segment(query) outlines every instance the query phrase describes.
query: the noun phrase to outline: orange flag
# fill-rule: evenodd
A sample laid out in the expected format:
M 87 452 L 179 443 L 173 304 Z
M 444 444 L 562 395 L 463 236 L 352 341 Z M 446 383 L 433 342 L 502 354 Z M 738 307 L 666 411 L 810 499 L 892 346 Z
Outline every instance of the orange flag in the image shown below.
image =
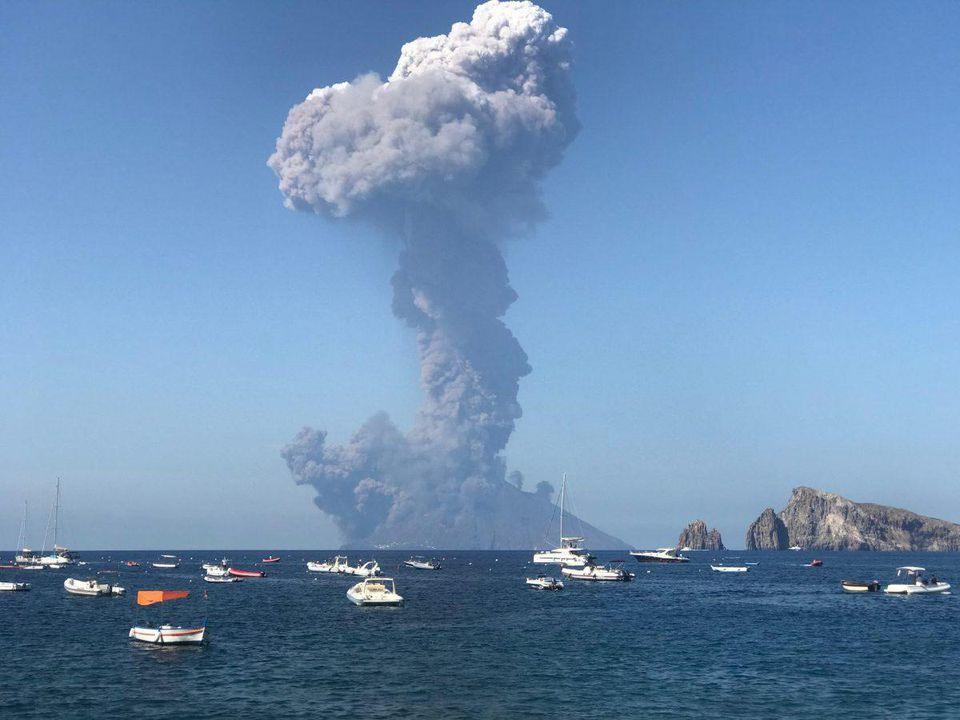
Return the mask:
M 174 591 L 152 590 L 140 590 L 137 595 L 137 603 L 144 606 L 187 597 L 190 591 Z

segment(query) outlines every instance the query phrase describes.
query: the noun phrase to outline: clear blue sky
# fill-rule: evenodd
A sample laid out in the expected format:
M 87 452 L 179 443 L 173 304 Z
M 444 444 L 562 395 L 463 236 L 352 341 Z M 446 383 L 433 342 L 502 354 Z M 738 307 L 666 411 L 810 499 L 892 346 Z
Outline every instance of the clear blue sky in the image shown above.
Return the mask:
M 534 238 L 507 247 L 512 282 L 520 296 L 507 318 L 535 368 L 520 386 L 524 415 L 508 449 L 508 462 L 534 482 L 570 473 L 575 506 L 585 518 L 641 546 L 671 542 L 686 522 L 700 516 L 740 547 L 746 524 L 765 506 L 783 507 L 792 486 L 803 483 L 960 521 L 960 292 L 960 11 L 955 3 L 762 2 L 543 3 L 573 35 L 582 133 L 544 186 L 551 217 Z M 472 3 L 102 3 L 5 2 L 0 14 L 0 547 L 14 545 L 23 498 L 32 503 L 31 541 L 39 544 L 56 475 L 63 476 L 67 542 L 80 547 L 325 547 L 338 543 L 333 526 L 311 505 L 311 490 L 294 486 L 277 452 L 303 423 L 326 428 L 339 441 L 379 408 L 408 428 L 419 399 L 414 338 L 390 313 L 392 253 L 369 232 L 283 209 L 273 174 L 265 165 L 288 109 L 311 89 L 373 70 L 389 75 L 403 41 L 443 32 L 472 13 Z

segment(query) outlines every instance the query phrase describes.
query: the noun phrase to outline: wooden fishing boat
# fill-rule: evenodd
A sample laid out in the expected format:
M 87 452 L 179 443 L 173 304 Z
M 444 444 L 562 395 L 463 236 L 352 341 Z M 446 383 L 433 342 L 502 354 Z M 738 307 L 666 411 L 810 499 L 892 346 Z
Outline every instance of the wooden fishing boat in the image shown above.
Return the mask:
M 148 626 L 133 626 L 129 632 L 129 637 L 135 640 L 149 643 L 166 645 L 177 644 L 198 644 L 204 641 L 206 626 L 192 627 L 176 626 L 162 623 L 156 627 Z M 150 606 L 188 597 L 190 591 L 140 590 L 137 595 L 137 605 L 142 606 Z

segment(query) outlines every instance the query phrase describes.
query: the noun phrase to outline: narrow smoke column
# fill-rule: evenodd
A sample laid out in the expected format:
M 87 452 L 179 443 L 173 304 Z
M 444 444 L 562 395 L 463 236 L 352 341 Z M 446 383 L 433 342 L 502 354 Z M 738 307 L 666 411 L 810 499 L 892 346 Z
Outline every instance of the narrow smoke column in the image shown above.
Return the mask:
M 527 356 L 501 318 L 516 299 L 498 243 L 505 238 L 525 234 L 545 215 L 536 184 L 577 133 L 566 29 L 557 26 L 550 14 L 530 2 L 493 2 L 478 6 L 470 23 L 456 23 L 448 34 L 404 44 L 396 69 L 385 82 L 374 74 L 315 90 L 291 109 L 269 165 L 276 173 L 286 206 L 334 218 L 359 218 L 404 241 L 394 282 L 393 312 L 416 330 L 425 398 L 412 430 L 404 436 L 383 413 L 372 417 L 345 445 L 327 447 L 325 432 L 305 428 L 282 453 L 297 481 L 316 487 L 316 505 L 334 517 L 349 542 L 367 541 L 454 546 L 486 546 L 506 520 L 504 494 L 525 495 L 506 483 L 502 454 L 521 412 L 517 399 L 519 379 L 530 372 Z

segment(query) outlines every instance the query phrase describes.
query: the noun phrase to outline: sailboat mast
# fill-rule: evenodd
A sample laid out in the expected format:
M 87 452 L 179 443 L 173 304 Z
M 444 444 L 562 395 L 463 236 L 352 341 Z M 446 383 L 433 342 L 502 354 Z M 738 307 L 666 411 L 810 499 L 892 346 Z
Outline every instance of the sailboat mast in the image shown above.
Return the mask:
M 60 496 L 60 486 L 61 480 L 58 476 L 57 480 L 54 523 L 54 553 L 56 554 L 58 539 L 59 504 Z
M 563 544 L 563 520 L 564 512 L 565 492 L 566 472 L 562 476 L 561 490 L 560 495 L 560 535 L 561 547 Z

